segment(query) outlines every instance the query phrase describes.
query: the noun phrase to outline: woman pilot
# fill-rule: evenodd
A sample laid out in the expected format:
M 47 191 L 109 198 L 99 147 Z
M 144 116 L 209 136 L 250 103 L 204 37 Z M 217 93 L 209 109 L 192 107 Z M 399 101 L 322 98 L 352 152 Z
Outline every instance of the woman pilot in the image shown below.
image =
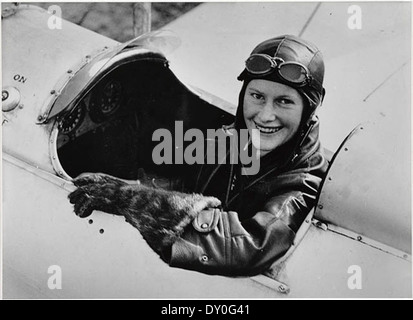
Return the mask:
M 251 276 L 267 271 L 290 247 L 297 231 L 307 215 L 315 204 L 317 193 L 327 168 L 327 162 L 319 141 L 319 121 L 315 114 L 324 97 L 325 91 L 323 87 L 324 65 L 321 53 L 314 45 L 295 36 L 285 35 L 262 42 L 252 52 L 246 61 L 245 68 L 238 79 L 243 81 L 235 122 L 232 126 L 223 128 L 225 132 L 234 134 L 247 129 L 251 134 L 250 147 L 256 151 L 260 164 L 258 173 L 251 175 L 243 174 L 243 165 L 230 162 L 204 165 L 194 174 L 188 175 L 190 188 L 186 193 L 148 187 L 141 184 L 132 185 L 104 174 L 84 174 L 73 180 L 78 189 L 69 195 L 76 214 L 81 217 L 87 217 L 95 210 L 124 216 L 128 222 L 138 229 L 151 248 L 170 266 L 194 270 L 206 273 L 234 276 Z

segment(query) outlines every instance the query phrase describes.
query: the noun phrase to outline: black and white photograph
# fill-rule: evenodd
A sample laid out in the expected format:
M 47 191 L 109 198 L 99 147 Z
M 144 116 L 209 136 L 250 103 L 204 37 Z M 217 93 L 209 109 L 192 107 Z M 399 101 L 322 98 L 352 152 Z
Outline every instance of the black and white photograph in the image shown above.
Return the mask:
M 163 304 L 149 314 L 198 318 L 205 316 L 254 316 L 248 300 L 303 299 L 412 299 L 411 79 L 412 33 L 412 1 L 372 1 L 136 2 L 2 2 L 1 41 L 2 116 L 1 209 L 1 299 L 137 299 L 161 300 Z M 185 300 L 201 301 L 197 308 Z

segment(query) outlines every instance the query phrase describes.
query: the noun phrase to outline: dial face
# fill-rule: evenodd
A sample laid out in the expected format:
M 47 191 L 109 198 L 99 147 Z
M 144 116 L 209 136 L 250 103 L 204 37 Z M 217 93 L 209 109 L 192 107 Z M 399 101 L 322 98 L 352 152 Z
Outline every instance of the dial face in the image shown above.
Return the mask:
M 111 80 L 106 82 L 102 88 L 96 92 L 93 97 L 91 102 L 90 109 L 91 117 L 93 121 L 98 122 L 104 121 L 107 117 L 117 111 L 121 105 L 122 95 L 122 87 L 120 82 L 115 80 Z
M 60 125 L 60 129 L 61 133 L 65 134 L 69 134 L 71 133 L 81 125 L 85 116 L 85 109 L 82 103 L 81 105 L 74 110 L 74 111 L 69 114 L 61 121 Z
M 103 114 L 108 115 L 112 113 L 117 110 L 120 106 L 121 100 L 121 94 L 122 90 L 121 84 L 117 81 L 109 81 L 105 86 L 103 90 L 103 94 L 101 98 L 101 109 Z

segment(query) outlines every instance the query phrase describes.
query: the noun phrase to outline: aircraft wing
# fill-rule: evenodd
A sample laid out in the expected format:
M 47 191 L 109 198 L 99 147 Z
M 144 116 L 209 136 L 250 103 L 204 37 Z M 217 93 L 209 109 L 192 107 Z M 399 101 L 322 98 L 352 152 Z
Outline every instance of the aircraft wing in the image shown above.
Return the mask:
M 241 84 L 236 79 L 244 67 L 244 62 L 254 47 L 261 41 L 283 34 L 299 35 L 316 44 L 323 53 L 326 67 L 325 86 L 327 93 L 319 114 L 321 119 L 321 137 L 323 145 L 334 152 L 346 136 L 355 126 L 362 122 L 384 118 L 398 127 L 397 136 L 407 142 L 406 137 L 410 137 L 410 61 L 411 33 L 410 26 L 411 2 L 365 2 L 357 5 L 360 10 L 361 29 L 349 29 L 355 13 L 352 2 L 292 3 L 262 2 L 260 3 L 213 3 L 203 4 L 166 27 L 175 32 L 182 38 L 182 46 L 170 56 L 171 66 L 180 79 L 199 87 L 231 102 L 236 105 Z

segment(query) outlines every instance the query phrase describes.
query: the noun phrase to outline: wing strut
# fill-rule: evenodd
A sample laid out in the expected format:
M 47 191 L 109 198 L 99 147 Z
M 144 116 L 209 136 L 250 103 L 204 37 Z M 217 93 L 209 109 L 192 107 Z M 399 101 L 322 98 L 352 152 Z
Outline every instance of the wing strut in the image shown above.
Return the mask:
M 319 2 L 308 19 L 300 32 L 298 36 L 301 37 L 302 37 L 303 33 L 304 33 L 311 22 L 315 15 L 319 9 L 322 3 L 320 2 Z

